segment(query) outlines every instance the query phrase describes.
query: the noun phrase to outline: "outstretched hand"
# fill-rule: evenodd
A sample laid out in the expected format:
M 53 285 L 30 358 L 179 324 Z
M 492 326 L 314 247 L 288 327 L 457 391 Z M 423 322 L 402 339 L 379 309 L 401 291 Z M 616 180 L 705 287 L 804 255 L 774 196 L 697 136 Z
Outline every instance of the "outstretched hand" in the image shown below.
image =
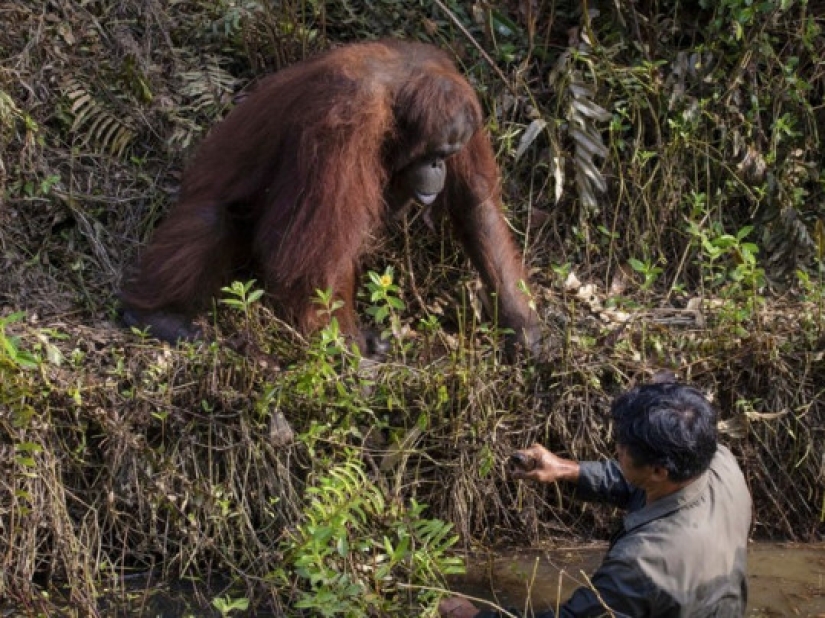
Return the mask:
M 515 457 L 510 459 L 521 463 L 510 468 L 510 476 L 515 479 L 537 481 L 541 483 L 553 483 L 561 480 L 577 482 L 579 474 L 579 464 L 575 461 L 561 458 L 539 444 L 534 444 L 527 448 L 516 452 Z

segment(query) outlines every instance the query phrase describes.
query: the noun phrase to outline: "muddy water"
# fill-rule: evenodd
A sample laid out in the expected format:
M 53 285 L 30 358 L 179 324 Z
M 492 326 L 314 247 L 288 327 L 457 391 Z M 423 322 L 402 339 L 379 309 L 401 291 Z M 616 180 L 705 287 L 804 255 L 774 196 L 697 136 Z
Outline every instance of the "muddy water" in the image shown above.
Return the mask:
M 551 550 L 514 552 L 509 554 L 497 554 L 488 558 L 476 556 L 467 559 L 467 575 L 453 578 L 450 583 L 452 589 L 471 596 L 492 601 L 503 607 L 530 608 L 537 611 L 556 607 L 558 600 L 564 601 L 576 587 L 587 584 L 586 575 L 591 574 L 599 564 L 606 547 L 601 545 L 591 546 L 557 547 Z M 825 618 L 825 545 L 810 545 L 755 543 L 748 550 L 749 592 L 748 617 L 808 617 Z

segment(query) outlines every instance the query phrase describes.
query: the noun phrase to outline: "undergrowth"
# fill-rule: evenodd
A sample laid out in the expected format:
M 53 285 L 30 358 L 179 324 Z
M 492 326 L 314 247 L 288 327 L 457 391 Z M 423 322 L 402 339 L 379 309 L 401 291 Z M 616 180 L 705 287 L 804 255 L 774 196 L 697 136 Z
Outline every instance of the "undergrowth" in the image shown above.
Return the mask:
M 823 448 L 823 333 L 825 230 L 823 7 L 813 1 L 619 2 L 604 6 L 558 1 L 481 3 L 359 2 L 32 2 L 13 0 L 3 5 L 0 43 L 0 485 L 0 595 L 27 615 L 95 615 L 148 603 L 155 582 L 187 582 L 207 598 L 185 614 L 400 615 L 432 613 L 447 575 L 460 569 L 459 551 L 479 545 L 534 544 L 565 536 L 605 538 L 614 514 L 576 503 L 552 490 L 508 481 L 503 464 L 511 450 L 536 441 L 573 458 L 603 457 L 612 453 L 607 412 L 612 396 L 664 368 L 708 391 L 721 411 L 721 432 L 745 470 L 756 503 L 754 537 L 821 541 L 825 507 Z M 389 356 L 380 364 L 359 357 L 334 323 L 308 341 L 274 317 L 254 280 L 229 282 L 205 323 L 209 342 L 170 348 L 116 323 L 118 283 L 174 197 L 183 163 L 206 132 L 256 78 L 332 45 L 381 35 L 429 40 L 449 50 L 480 93 L 501 166 L 507 215 L 524 249 L 535 301 L 543 318 L 544 348 L 535 359 L 506 364 L 499 330 L 485 318 L 473 273 L 440 222 L 415 214 L 395 224 L 366 267 L 358 312 L 389 344 Z M 318 309 L 333 315 L 334 300 L 319 290 Z

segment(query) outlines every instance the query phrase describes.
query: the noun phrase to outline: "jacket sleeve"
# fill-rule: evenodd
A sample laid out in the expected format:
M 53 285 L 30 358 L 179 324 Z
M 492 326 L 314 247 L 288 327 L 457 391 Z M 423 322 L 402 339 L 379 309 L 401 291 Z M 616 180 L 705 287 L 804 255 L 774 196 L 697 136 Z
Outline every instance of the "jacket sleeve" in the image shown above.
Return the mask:
M 640 491 L 625 480 L 618 462 L 613 460 L 599 462 L 593 461 L 581 462 L 576 494 L 578 498 L 587 501 L 608 503 L 621 508 L 627 508 L 632 498 Z
M 567 602 L 560 607 L 558 614 L 551 610 L 525 615 L 515 610 L 507 609 L 512 615 L 527 618 L 597 618 L 603 616 L 613 616 L 617 618 L 640 618 L 654 615 L 654 603 L 657 595 L 652 582 L 632 564 L 622 559 L 612 558 L 608 556 L 590 580 L 592 587 L 581 587 L 576 590 Z M 497 618 L 505 615 L 498 612 L 488 610 L 477 614 L 475 618 Z
M 591 587 L 580 587 L 560 609 L 558 614 L 559 618 L 586 618 L 612 615 L 618 618 L 634 618 L 652 616 L 654 609 L 651 605 L 657 597 L 653 584 L 636 566 L 623 559 L 612 558 L 608 556 L 590 580 Z

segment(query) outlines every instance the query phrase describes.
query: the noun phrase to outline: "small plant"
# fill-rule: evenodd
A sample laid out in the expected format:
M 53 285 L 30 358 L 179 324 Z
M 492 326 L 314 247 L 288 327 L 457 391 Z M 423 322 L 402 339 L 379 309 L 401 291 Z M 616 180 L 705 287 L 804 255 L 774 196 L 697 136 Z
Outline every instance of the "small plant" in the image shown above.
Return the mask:
M 334 314 L 345 305 L 341 299 L 334 299 L 332 289 L 326 290 L 316 290 L 316 297 L 313 301 L 319 308 L 318 313 L 327 317 L 330 328 L 330 332 L 338 335 L 340 332 L 337 319 Z
M 400 288 L 393 280 L 394 270 L 390 265 L 381 276 L 372 270 L 368 274 L 369 279 L 367 286 L 371 305 L 366 309 L 367 314 L 372 316 L 377 324 L 382 326 L 389 320 L 389 327 L 381 332 L 381 338 L 386 339 L 393 335 L 397 337 L 400 335 L 401 327 L 399 312 L 405 310 L 405 303 L 399 297 Z
M 235 598 L 228 596 L 224 597 L 217 597 L 213 599 L 212 604 L 220 613 L 222 617 L 229 616 L 231 612 L 238 610 L 239 611 L 244 611 L 248 609 L 249 601 L 247 598 Z
M 326 397 L 330 393 L 336 407 L 347 407 L 358 398 L 357 389 L 352 387 L 347 376 L 349 369 L 357 369 L 361 356 L 357 346 L 350 345 L 345 335 L 341 331 L 335 312 L 344 305 L 343 301 L 334 298 L 331 290 L 317 290 L 314 301 L 319 307 L 319 313 L 327 317 L 327 325 L 314 335 L 307 350 L 307 358 L 303 363 L 296 367 L 294 373 L 294 387 L 297 392 L 313 398 Z
M 302 583 L 294 606 L 320 616 L 408 615 L 412 607 L 434 602 L 437 594 L 431 588 L 440 587 L 442 575 L 463 572 L 462 561 L 446 554 L 457 540 L 449 523 L 424 518 L 425 505 L 414 502 L 407 508 L 396 502 L 388 503 L 379 487 L 370 480 L 356 451 L 349 451 L 346 459 L 316 478 L 306 489 L 304 519 L 280 548 L 287 562 Z M 288 569 L 272 574 L 276 580 L 290 580 Z
M 4 318 L 0 318 L 0 362 L 9 364 L 22 369 L 31 369 L 36 368 L 39 364 L 39 359 L 34 355 L 21 349 L 19 338 L 15 336 L 11 336 L 6 333 L 6 329 L 9 324 L 21 320 L 25 314 L 21 312 L 16 312 L 9 315 Z
M 220 303 L 233 308 L 239 311 L 243 314 L 247 330 L 251 327 L 251 307 L 260 300 L 265 292 L 263 290 L 254 288 L 256 281 L 253 279 L 246 282 L 236 281 L 232 282 L 230 286 L 221 288 L 222 292 L 230 297 L 228 298 L 221 298 Z
M 740 324 L 756 315 L 757 307 L 765 303 L 762 292 L 765 282 L 764 269 L 758 265 L 757 259 L 758 249 L 757 245 L 745 240 L 752 230 L 752 226 L 745 226 L 734 235 L 724 233 L 718 225 L 712 225 L 704 229 L 691 221 L 689 228 L 701 250 L 703 275 L 703 280 L 707 289 L 718 294 L 727 301 L 722 307 L 721 317 L 733 323 L 740 334 L 744 334 Z
M 644 279 L 641 285 L 641 289 L 646 291 L 650 289 L 662 272 L 662 267 L 655 264 L 651 259 L 647 258 L 643 261 L 635 258 L 629 258 L 628 263 L 634 271 L 642 275 Z
M 742 292 L 755 295 L 765 284 L 764 270 L 758 266 L 757 256 L 759 249 L 756 244 L 745 240 L 752 231 L 754 226 L 744 226 L 734 235 L 724 233 L 719 226 L 714 225 L 704 229 L 692 222 L 688 225 L 691 233 L 700 246 L 704 270 L 703 279 L 708 286 L 723 292 L 727 296 Z

